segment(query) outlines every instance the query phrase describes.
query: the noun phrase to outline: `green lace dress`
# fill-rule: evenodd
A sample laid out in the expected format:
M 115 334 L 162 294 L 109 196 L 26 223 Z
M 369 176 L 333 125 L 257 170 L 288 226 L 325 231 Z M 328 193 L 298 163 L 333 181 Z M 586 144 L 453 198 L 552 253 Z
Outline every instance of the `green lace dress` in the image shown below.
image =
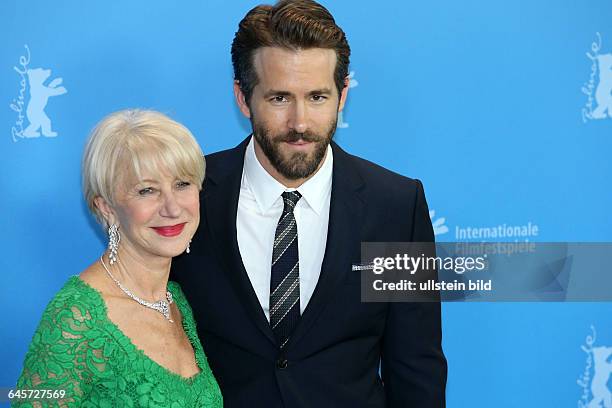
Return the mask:
M 34 405 L 29 401 L 13 402 L 14 406 L 119 407 L 222 407 L 222 398 L 220 390 L 210 368 L 198 337 L 192 311 L 179 285 L 170 281 L 168 287 L 183 317 L 183 327 L 195 352 L 195 360 L 201 371 L 192 377 L 185 378 L 164 368 L 149 358 L 113 323 L 108 318 L 105 304 L 99 292 L 74 275 L 50 302 L 42 317 L 26 356 L 23 371 L 17 383 L 17 389 L 42 389 L 65 390 L 65 397 L 60 400 L 42 400 Z

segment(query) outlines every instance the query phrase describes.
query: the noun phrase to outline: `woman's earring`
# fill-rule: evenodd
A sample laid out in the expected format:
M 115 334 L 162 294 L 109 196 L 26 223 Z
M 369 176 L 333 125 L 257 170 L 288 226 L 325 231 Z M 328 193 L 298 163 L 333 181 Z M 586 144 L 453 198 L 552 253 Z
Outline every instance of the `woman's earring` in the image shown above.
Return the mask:
M 188 255 L 190 252 L 190 245 L 192 241 L 193 240 L 190 240 L 185 251 Z
M 120 240 L 121 239 L 117 224 L 113 224 L 108 228 L 109 244 L 108 242 L 109 256 L 109 261 L 111 265 L 117 262 L 117 253 Z

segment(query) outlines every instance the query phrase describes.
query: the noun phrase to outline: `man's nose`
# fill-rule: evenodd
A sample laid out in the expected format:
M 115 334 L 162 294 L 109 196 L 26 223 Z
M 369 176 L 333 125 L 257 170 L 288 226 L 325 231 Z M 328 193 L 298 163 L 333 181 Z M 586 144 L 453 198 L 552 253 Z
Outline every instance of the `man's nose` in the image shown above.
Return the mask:
M 304 102 L 296 102 L 293 106 L 288 126 L 296 132 L 299 133 L 305 133 L 308 127 L 307 122 L 307 117 L 306 106 Z

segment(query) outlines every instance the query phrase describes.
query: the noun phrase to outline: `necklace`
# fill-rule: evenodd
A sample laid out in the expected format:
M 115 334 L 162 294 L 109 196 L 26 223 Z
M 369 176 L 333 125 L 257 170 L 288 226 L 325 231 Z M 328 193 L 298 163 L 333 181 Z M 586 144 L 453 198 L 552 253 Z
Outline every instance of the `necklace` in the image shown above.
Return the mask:
M 160 300 L 156 302 L 149 302 L 136 296 L 128 289 L 123 286 L 112 274 L 108 268 L 103 260 L 103 256 L 101 256 L 100 259 L 102 265 L 106 271 L 109 276 L 125 294 L 135 301 L 143 306 L 154 310 L 162 314 L 170 323 L 174 322 L 170 317 L 170 306 L 173 302 L 173 298 L 170 291 L 166 291 L 166 300 Z

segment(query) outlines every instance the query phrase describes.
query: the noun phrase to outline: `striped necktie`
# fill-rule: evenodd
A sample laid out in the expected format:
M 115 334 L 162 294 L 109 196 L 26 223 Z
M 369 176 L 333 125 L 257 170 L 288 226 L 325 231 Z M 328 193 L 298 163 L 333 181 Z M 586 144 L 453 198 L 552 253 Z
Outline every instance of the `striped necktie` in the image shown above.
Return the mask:
M 273 250 L 270 289 L 270 324 L 281 349 L 285 346 L 300 317 L 300 298 L 298 244 L 298 234 L 296 220 L 294 214 L 294 209 L 302 194 L 296 191 L 282 193 L 284 208 L 276 229 Z

